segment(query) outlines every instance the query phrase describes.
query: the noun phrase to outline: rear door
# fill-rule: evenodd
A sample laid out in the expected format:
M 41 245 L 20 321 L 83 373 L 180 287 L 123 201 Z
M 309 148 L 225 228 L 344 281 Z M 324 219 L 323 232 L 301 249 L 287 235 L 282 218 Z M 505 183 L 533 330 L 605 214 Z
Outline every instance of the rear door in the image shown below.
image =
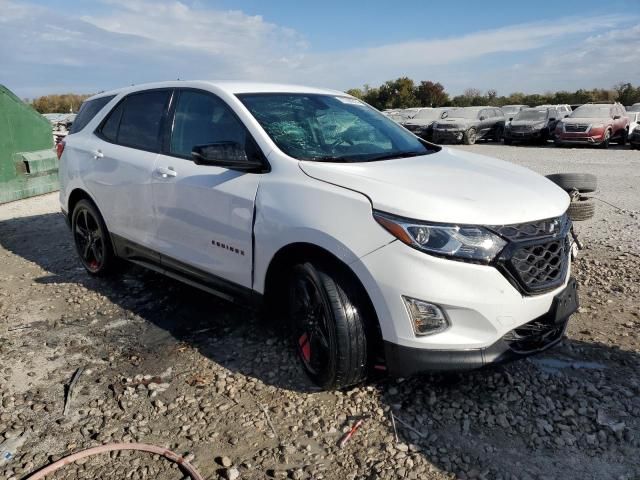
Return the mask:
M 149 246 L 155 229 L 153 223 L 151 178 L 156 158 L 160 149 L 161 135 L 163 121 L 172 91 L 168 89 L 160 89 L 133 93 L 121 100 L 106 117 L 96 131 L 97 138 L 94 151 L 90 153 L 91 168 L 85 175 L 87 187 L 97 201 L 99 207 L 111 232 L 139 244 Z
M 170 115 L 162 154 L 158 156 L 153 176 L 153 193 L 157 232 L 154 239 L 154 249 L 161 253 L 163 265 L 189 271 L 202 279 L 201 273 L 209 274 L 216 278 L 204 278 L 212 282 L 220 278 L 245 287 L 252 287 L 252 242 L 254 205 L 261 174 L 236 171 L 217 166 L 195 165 L 190 154 L 194 146 L 227 141 L 233 141 L 245 147 L 249 159 L 262 154 L 244 125 L 224 101 L 210 92 L 192 89 L 179 89 Z

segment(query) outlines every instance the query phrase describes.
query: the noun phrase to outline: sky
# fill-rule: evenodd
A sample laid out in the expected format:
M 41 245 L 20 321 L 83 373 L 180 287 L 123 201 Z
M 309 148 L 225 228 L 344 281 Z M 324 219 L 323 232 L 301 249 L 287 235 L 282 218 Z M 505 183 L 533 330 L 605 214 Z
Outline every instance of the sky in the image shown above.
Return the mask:
M 609 88 L 622 81 L 640 84 L 640 0 L 577 0 L 523 2 L 519 1 L 387 1 L 221 0 L 0 0 L 0 82 L 25 99 L 51 93 L 92 93 L 144 82 L 180 79 L 246 80 L 302 84 L 344 90 L 366 84 L 373 86 L 401 76 L 441 82 L 450 94 L 459 94 L 467 88 L 496 89 L 502 96 L 516 91 L 530 93 L 583 88 Z

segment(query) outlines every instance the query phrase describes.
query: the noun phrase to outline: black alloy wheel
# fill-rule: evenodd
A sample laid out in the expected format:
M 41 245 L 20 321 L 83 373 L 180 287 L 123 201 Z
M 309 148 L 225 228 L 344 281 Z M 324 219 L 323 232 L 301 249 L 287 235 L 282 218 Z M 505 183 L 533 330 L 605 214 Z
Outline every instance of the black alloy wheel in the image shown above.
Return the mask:
M 319 386 L 325 389 L 343 388 L 364 381 L 368 369 L 367 354 L 367 343 L 361 298 L 351 282 L 338 273 L 326 273 L 310 263 L 305 263 L 294 266 L 289 283 L 289 312 L 292 334 L 298 358 L 310 379 Z
M 84 267 L 90 275 L 100 276 L 111 272 L 115 263 L 115 257 L 104 221 L 94 205 L 86 200 L 81 200 L 76 206 L 73 212 L 72 221 L 72 232 L 77 252 Z

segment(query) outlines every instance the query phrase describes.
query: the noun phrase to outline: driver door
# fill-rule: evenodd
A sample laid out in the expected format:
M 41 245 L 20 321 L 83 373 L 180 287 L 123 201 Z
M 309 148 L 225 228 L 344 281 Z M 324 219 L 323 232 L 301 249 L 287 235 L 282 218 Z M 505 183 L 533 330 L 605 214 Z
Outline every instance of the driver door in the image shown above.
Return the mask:
M 223 167 L 195 164 L 190 154 L 194 146 L 226 141 L 236 142 L 247 148 L 258 148 L 244 125 L 225 102 L 210 92 L 190 89 L 178 89 L 174 106 L 171 110 L 169 121 L 170 126 L 162 153 L 157 157 L 153 174 L 153 199 L 157 230 L 154 248 L 162 254 L 162 264 L 170 268 L 194 269 L 248 288 L 252 287 L 252 236 L 254 203 L 261 174 L 235 171 Z

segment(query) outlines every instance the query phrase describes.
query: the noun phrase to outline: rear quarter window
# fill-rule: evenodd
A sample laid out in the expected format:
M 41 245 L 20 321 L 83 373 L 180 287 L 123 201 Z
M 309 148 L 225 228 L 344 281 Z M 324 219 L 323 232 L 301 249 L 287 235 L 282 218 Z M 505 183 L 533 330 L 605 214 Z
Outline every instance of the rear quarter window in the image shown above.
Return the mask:
M 108 103 L 116 96 L 112 95 L 110 96 L 101 97 L 91 100 L 85 101 L 81 106 L 69 132 L 71 134 L 81 131 L 104 107 Z

